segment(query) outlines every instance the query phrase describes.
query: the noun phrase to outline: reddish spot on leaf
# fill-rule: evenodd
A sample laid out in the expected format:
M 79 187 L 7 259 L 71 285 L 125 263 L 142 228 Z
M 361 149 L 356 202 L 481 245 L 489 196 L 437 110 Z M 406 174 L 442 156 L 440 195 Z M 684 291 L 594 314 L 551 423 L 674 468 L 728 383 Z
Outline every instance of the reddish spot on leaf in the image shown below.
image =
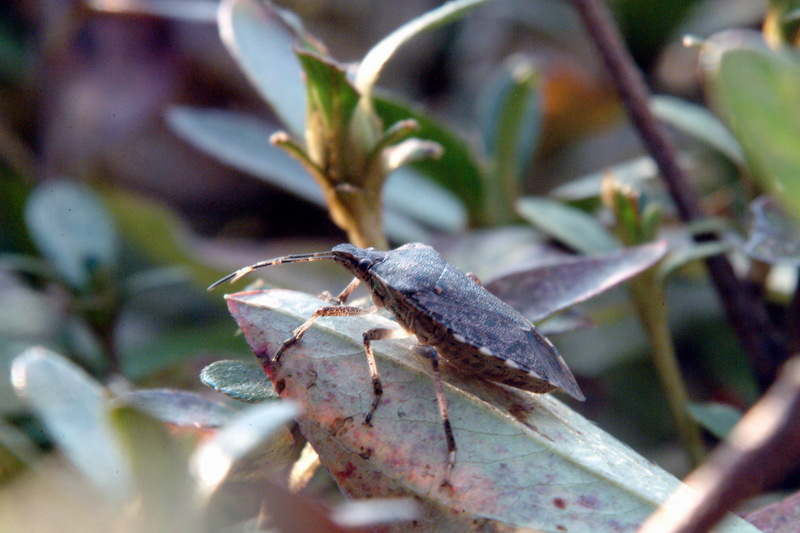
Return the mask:
M 556 498 L 553 500 L 553 504 L 559 509 L 563 509 L 562 510 L 566 508 L 566 503 L 564 499 L 560 498 Z

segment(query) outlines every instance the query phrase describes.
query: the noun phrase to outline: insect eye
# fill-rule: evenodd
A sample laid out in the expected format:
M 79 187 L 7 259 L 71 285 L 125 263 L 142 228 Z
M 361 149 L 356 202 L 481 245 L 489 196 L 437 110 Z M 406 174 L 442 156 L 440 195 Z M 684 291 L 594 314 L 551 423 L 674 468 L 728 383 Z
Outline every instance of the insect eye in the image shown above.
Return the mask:
M 358 264 L 358 268 L 361 270 L 368 270 L 374 263 L 371 259 L 367 258 L 363 258 L 359 260 Z

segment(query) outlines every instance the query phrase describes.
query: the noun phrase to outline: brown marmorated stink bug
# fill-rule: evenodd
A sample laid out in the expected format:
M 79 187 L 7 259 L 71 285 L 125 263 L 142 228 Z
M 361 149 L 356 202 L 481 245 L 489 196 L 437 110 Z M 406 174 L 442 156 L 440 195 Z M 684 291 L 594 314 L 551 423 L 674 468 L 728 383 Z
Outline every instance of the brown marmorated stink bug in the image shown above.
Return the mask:
M 567 365 L 551 342 L 535 329 L 530 321 L 482 287 L 475 279 L 448 263 L 432 247 L 418 243 L 411 243 L 389 251 L 380 251 L 370 248 L 364 249 L 348 244 L 336 245 L 331 251 L 286 256 L 257 263 L 234 272 L 210 286 L 209 291 L 225 281 L 235 281 L 256 269 L 286 263 L 308 262 L 329 259 L 336 261 L 355 275 L 355 279 L 332 301 L 332 305 L 319 308 L 283 342 L 273 358 L 276 363 L 286 349 L 301 339 L 317 318 L 327 316 L 352 316 L 370 313 L 383 306 L 392 314 L 403 329 L 374 328 L 364 332 L 363 339 L 374 391 L 373 400 L 364 422 L 369 425 L 383 393 L 371 342 L 413 335 L 417 337 L 416 351 L 431 361 L 435 380 L 435 391 L 448 447 L 444 484 L 449 484 L 450 473 L 455 465 L 456 445 L 450 423 L 438 365 L 439 356 L 462 374 L 537 393 L 560 389 L 582 402 L 584 397 Z M 374 304 L 370 309 L 343 305 L 361 280 L 368 286 Z

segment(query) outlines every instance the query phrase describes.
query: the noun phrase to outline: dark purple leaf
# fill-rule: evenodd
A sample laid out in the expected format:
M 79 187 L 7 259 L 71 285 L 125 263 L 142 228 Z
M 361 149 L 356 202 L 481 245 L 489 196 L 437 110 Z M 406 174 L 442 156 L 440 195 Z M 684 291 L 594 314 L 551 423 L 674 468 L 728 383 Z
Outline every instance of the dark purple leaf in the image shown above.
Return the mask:
M 536 322 L 554 313 L 586 300 L 639 273 L 653 265 L 665 255 L 667 248 L 665 240 L 624 249 L 603 255 L 584 257 L 572 257 L 544 266 L 514 272 L 495 279 L 485 285 L 488 290 L 519 311 L 532 321 Z

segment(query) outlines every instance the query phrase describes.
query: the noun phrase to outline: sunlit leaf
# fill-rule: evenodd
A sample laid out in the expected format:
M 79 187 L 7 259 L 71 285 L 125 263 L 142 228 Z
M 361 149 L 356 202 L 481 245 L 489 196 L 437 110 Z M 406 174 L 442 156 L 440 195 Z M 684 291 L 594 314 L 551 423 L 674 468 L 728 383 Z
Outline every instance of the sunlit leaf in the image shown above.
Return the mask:
M 203 369 L 200 375 L 200 379 L 204 384 L 225 395 L 238 400 L 250 403 L 255 403 L 277 399 L 277 395 L 272 384 L 266 376 L 262 367 L 258 363 L 233 360 L 215 361 Z
M 90 0 L 85 3 L 89 8 L 107 13 L 135 15 L 146 15 L 155 17 L 172 19 L 180 21 L 197 22 L 215 22 L 217 17 L 218 3 L 211 0 Z
M 306 123 L 306 92 L 302 79 L 302 69 L 294 50 L 301 42 L 297 24 L 290 24 L 284 17 L 288 16 L 286 12 L 277 9 L 271 3 L 254 0 L 223 0 L 220 5 L 218 23 L 222 40 L 251 82 L 270 105 L 286 127 L 298 138 L 302 138 Z
M 612 530 L 632 532 L 678 485 L 678 481 L 548 395 L 529 394 L 446 373 L 445 392 L 459 453 L 452 475 L 452 490 L 440 487 L 447 451 L 428 364 L 410 354 L 411 339 L 372 343 L 385 392 L 370 427 L 362 423 L 373 397 L 361 334 L 372 327 L 397 328 L 395 322 L 376 316 L 320 318 L 301 341 L 284 352 L 280 364 L 266 367 L 272 380 L 281 384 L 281 397 L 297 402 L 303 409 L 297 422 L 343 490 L 353 498 L 411 495 L 420 503 L 422 515 L 416 523 L 424 530 L 474 531 L 479 523 L 482 531 L 513 527 L 552 531 L 594 532 Z M 275 290 L 228 295 L 229 307 L 255 353 L 266 363 L 280 345 L 322 302 L 302 293 Z M 727 532 L 755 530 L 744 522 L 731 516 Z
M 18 393 L 34 411 L 47 430 L 50 437 L 75 466 L 99 489 L 111 498 L 122 498 L 130 489 L 130 473 L 108 419 L 105 390 L 81 369 L 65 358 L 44 348 L 37 347 L 28 350 L 15 359 L 12 368 L 12 381 Z
M 201 494 L 211 495 L 229 473 L 235 462 L 243 458 L 257 446 L 263 444 L 274 433 L 285 428 L 285 424 L 298 414 L 297 407 L 290 402 L 268 402 L 251 407 L 241 413 L 214 436 L 197 448 L 192 457 L 192 467 L 198 478 Z
M 533 321 L 538 321 L 556 312 L 591 298 L 652 266 L 664 256 L 667 250 L 666 242 L 659 241 L 654 243 L 623 249 L 603 255 L 587 257 L 571 257 L 556 261 L 547 265 L 513 272 L 486 283 L 485 288 L 490 291 Z
M 659 267 L 659 276 L 663 279 L 665 279 L 681 268 L 695 261 L 701 261 L 714 256 L 724 254 L 731 250 L 732 244 L 722 241 L 709 241 L 700 243 L 692 242 L 686 242 L 683 246 L 677 247 L 670 253 Z
M 457 233 L 464 230 L 467 225 L 467 214 L 462 202 L 449 191 L 432 181 L 412 167 L 404 166 L 391 173 L 384 187 L 384 202 L 389 213 L 386 215 L 395 214 L 395 218 L 402 216 L 429 228 L 448 233 Z M 386 231 L 391 237 L 394 233 L 387 219 Z
M 517 210 L 520 215 L 538 229 L 549 235 L 556 240 L 576 251 L 587 254 L 613 251 L 621 246 L 610 232 L 604 228 L 598 220 L 578 209 L 553 200 L 539 197 L 524 197 L 517 202 Z
M 99 274 L 108 274 L 115 268 L 118 251 L 117 237 L 113 223 L 107 212 L 96 196 L 85 186 L 67 181 L 49 181 L 41 184 L 31 195 L 25 210 L 25 217 L 31 236 L 43 254 L 68 283 L 78 289 L 87 289 Z
M 409 42 L 423 33 L 444 25 L 462 17 L 472 9 L 489 1 L 487 0 L 453 0 L 406 23 L 387 36 L 372 48 L 361 61 L 355 77 L 355 86 L 361 94 L 370 97 L 374 86 L 384 66 L 400 47 Z

